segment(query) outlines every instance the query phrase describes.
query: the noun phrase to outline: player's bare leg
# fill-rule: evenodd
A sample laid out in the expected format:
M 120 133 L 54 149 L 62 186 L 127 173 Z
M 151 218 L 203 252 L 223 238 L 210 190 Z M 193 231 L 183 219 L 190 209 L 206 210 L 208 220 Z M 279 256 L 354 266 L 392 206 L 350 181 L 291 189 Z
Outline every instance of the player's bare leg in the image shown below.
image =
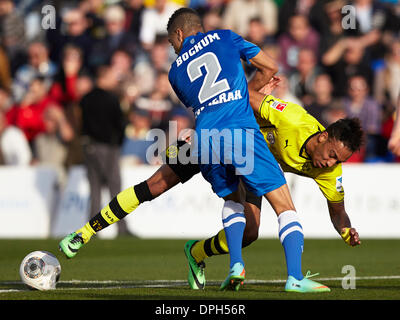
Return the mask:
M 180 182 L 179 178 L 174 172 L 168 165 L 164 164 L 148 179 L 146 180 L 149 190 L 153 197 L 153 199 L 156 198 L 165 192 L 169 190 L 175 186 Z

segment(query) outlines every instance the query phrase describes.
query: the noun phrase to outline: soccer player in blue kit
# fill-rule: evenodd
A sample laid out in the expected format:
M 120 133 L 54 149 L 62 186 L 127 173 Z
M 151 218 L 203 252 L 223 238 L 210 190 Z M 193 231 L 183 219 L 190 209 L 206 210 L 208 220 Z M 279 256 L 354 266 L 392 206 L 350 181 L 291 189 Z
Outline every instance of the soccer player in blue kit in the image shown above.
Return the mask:
M 191 9 L 181 7 L 171 16 L 167 27 L 169 40 L 178 55 L 170 70 L 169 77 L 172 86 L 178 96 L 187 107 L 192 107 L 196 118 L 196 135 L 192 141 L 191 158 L 195 155 L 196 163 L 179 164 L 180 168 L 190 173 L 190 177 L 197 173 L 198 167 L 217 195 L 225 200 L 222 212 L 222 219 L 226 241 L 230 255 L 230 273 L 221 285 L 221 289 L 230 288 L 238 290 L 245 277 L 245 271 L 241 251 L 243 234 L 246 222 L 243 203 L 238 188 L 240 179 L 248 190 L 258 197 L 264 195 L 278 216 L 279 237 L 285 252 L 288 278 L 285 287 L 285 291 L 306 292 L 318 292 L 331 291 L 328 287 L 303 276 L 301 269 L 301 259 L 304 241 L 302 227 L 291 198 L 283 173 L 269 149 L 257 123 L 250 106 L 248 89 L 257 92 L 267 83 L 278 70 L 274 61 L 254 45 L 244 40 L 238 35 L 228 30 L 215 30 L 204 34 L 199 15 Z M 152 184 L 152 193 L 146 181 L 124 190 L 114 197 L 100 212 L 81 228 L 65 237 L 58 245 L 68 258 L 74 257 L 79 249 L 88 242 L 93 235 L 104 228 L 122 219 L 145 201 L 149 201 L 185 179 L 179 175 L 175 175 L 170 162 L 159 169 Z M 189 264 L 198 289 L 204 288 L 205 283 L 198 283 L 204 280 L 203 268 L 195 262 Z M 258 69 L 255 76 L 247 83 L 241 63 L 241 58 L 246 60 Z M 189 259 L 193 242 L 188 241 L 185 250 Z M 242 162 L 244 149 L 245 161 Z
M 277 72 L 276 64 L 258 47 L 229 30 L 215 30 L 204 33 L 200 18 L 194 9 L 182 8 L 174 12 L 170 18 L 167 26 L 168 38 L 178 57 L 172 65 L 169 74 L 170 83 L 175 92 L 184 105 L 193 109 L 196 119 L 194 146 L 193 154 L 198 161 L 202 175 L 211 185 L 214 193 L 225 200 L 222 212 L 222 220 L 230 254 L 230 270 L 228 276 L 221 285 L 221 290 L 229 287 L 238 290 L 245 277 L 244 263 L 241 251 L 243 233 L 246 221 L 238 190 L 240 178 L 248 189 L 258 196 L 264 195 L 278 214 L 279 230 L 282 236 L 289 274 L 287 289 L 297 286 L 319 288 L 315 291 L 330 291 L 328 288 L 304 277 L 301 271 L 301 261 L 304 239 L 301 225 L 296 212 L 283 174 L 261 134 L 249 103 L 248 86 L 257 91 Z M 247 83 L 241 62 L 241 58 L 255 66 L 257 71 L 252 80 Z M 244 150 L 246 162 L 245 167 L 239 160 Z

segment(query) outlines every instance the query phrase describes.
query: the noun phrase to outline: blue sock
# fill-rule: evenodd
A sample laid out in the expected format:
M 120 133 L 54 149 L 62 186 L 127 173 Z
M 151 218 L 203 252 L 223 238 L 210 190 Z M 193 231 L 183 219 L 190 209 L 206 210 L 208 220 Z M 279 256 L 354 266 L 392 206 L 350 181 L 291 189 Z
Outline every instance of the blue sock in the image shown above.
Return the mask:
M 279 227 L 279 237 L 282 244 L 284 248 L 285 254 L 286 259 L 287 271 L 288 276 L 292 276 L 298 280 L 303 279 L 302 268 L 302 262 L 301 262 L 303 250 L 304 242 L 304 236 L 302 231 L 302 227 L 299 220 L 297 213 L 294 211 L 285 211 L 279 215 L 278 219 Z
M 235 263 L 239 262 L 244 265 L 244 262 L 242 258 L 242 240 L 246 222 L 244 212 L 244 207 L 239 203 L 229 200 L 225 202 L 222 215 L 224 229 L 229 250 L 230 256 L 230 268 L 232 268 Z

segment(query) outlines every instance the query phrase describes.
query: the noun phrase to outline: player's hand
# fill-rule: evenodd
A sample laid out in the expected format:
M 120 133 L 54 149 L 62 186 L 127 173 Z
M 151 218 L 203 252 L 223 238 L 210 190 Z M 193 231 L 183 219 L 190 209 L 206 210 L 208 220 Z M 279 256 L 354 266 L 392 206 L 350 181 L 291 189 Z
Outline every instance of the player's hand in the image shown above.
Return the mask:
M 259 90 L 259 92 L 265 95 L 267 95 L 271 94 L 273 90 L 277 87 L 281 80 L 281 78 L 277 76 L 273 76 L 267 84 Z
M 186 128 L 188 129 L 182 129 L 179 134 L 178 139 L 179 140 L 184 141 L 190 144 L 191 144 L 192 137 L 193 133 L 193 131 L 194 130 Z
M 361 244 L 361 242 L 359 238 L 359 235 L 355 228 L 342 228 L 341 232 L 341 236 L 342 238 L 348 245 L 353 247 Z
M 388 142 L 388 147 L 389 149 L 394 155 L 399 156 L 400 156 L 400 134 L 394 135 L 393 133 Z

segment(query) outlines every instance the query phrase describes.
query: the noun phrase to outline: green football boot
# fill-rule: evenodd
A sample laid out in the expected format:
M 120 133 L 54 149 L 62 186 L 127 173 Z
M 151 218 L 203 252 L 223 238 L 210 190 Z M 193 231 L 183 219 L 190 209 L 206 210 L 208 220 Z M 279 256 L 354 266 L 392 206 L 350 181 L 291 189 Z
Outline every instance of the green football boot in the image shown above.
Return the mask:
M 245 277 L 245 269 L 242 263 L 238 262 L 233 265 L 233 266 L 230 270 L 230 272 L 228 276 L 223 282 L 220 287 L 220 290 L 230 289 L 236 291 L 238 291 L 241 285 L 243 285 Z
M 298 280 L 291 276 L 289 276 L 285 286 L 285 291 L 289 292 L 308 293 L 312 293 L 331 292 L 330 288 L 325 285 L 309 279 L 311 277 L 318 275 L 318 273 L 313 275 L 310 274 L 309 270 L 306 275 L 302 280 Z
M 84 245 L 84 241 L 82 237 L 81 233 L 77 233 L 73 232 L 60 241 L 59 246 L 60 251 L 61 251 L 65 254 L 67 258 L 73 258 L 77 253 L 80 248 Z
M 190 288 L 195 290 L 204 289 L 205 287 L 205 282 L 206 284 L 204 269 L 206 264 L 202 261 L 198 264 L 191 253 L 191 249 L 196 242 L 199 242 L 196 240 L 190 240 L 185 243 L 184 250 L 184 252 L 189 264 L 188 280 Z

